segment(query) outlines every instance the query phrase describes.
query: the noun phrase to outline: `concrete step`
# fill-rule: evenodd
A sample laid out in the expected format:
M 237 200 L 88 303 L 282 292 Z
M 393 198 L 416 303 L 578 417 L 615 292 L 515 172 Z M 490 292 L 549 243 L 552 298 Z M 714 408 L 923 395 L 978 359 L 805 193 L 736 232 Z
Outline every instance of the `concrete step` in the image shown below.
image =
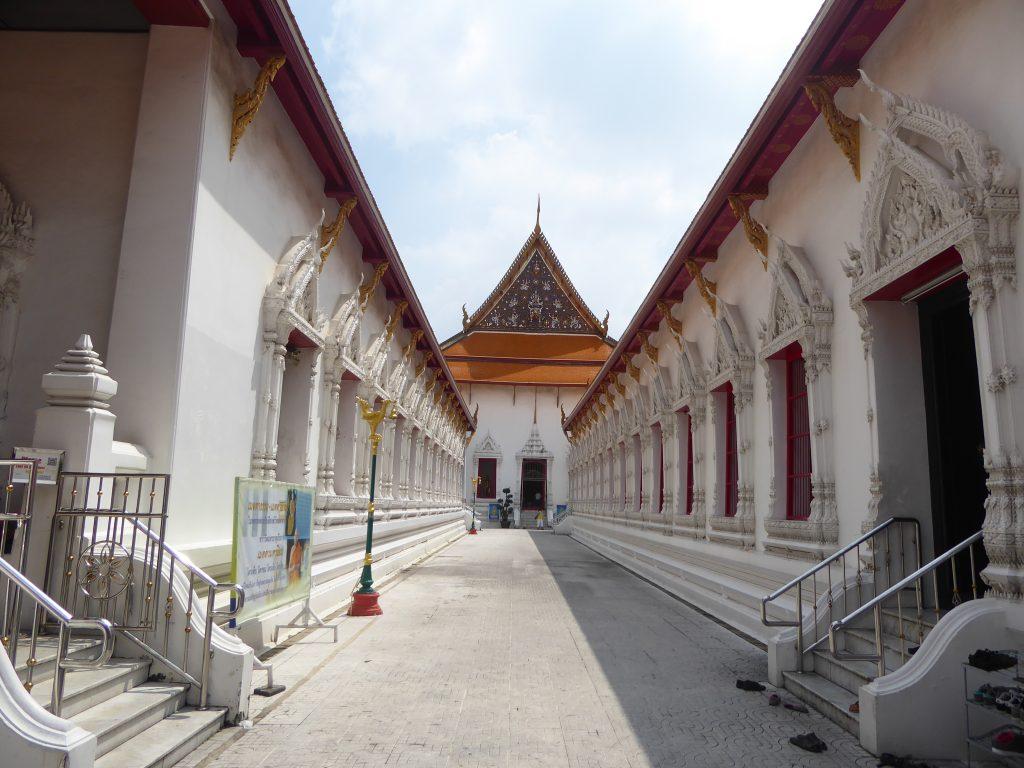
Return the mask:
M 218 708 L 203 709 L 183 708 L 164 719 L 98 758 L 93 768 L 170 768 L 219 730 L 223 725 L 225 710 Z
M 902 622 L 903 633 L 909 642 L 917 645 L 919 634 L 926 636 L 938 621 L 938 617 L 933 609 L 923 609 L 919 620 L 916 608 L 913 603 L 907 602 L 903 604 L 902 618 L 894 603 L 882 609 L 882 617 L 883 633 L 896 637 L 900 636 L 900 626 Z
M 182 705 L 189 686 L 184 684 L 144 683 L 69 718 L 82 728 L 95 734 L 97 738 L 97 756 L 103 755 L 176 712 Z
M 845 643 L 845 650 L 852 653 L 861 654 L 874 654 L 876 650 L 874 635 L 873 631 L 864 629 L 852 629 L 844 631 L 841 635 Z M 899 638 L 888 635 L 883 635 L 882 640 L 887 672 L 900 668 L 911 656 L 907 652 L 905 660 L 901 651 Z M 904 642 L 904 650 L 917 645 L 916 641 L 912 644 L 909 640 Z
M 22 681 L 26 681 L 29 667 L 28 662 L 31 658 L 35 659 L 33 682 L 36 683 L 52 677 L 55 669 L 58 641 L 57 635 L 41 635 L 37 637 L 34 657 L 32 652 L 30 635 L 19 636 L 15 665 L 16 671 Z M 68 658 L 93 658 L 99 651 L 100 640 L 87 637 L 76 637 L 69 640 Z
M 65 680 L 63 706 L 61 716 L 66 719 L 82 712 L 146 682 L 148 678 L 151 662 L 147 659 L 119 659 L 115 658 L 102 668 L 94 670 L 70 671 L 66 673 Z M 49 710 L 53 682 L 53 678 L 33 684 L 30 695 Z
M 859 720 L 858 715 L 849 711 L 849 706 L 858 700 L 858 694 L 850 691 L 813 672 L 783 672 L 785 689 L 809 706 L 815 709 L 846 730 L 855 735 L 859 735 Z
M 835 658 L 828 649 L 812 651 L 813 661 L 813 671 L 833 683 L 855 694 L 860 687 L 877 677 L 877 667 L 876 662 Z

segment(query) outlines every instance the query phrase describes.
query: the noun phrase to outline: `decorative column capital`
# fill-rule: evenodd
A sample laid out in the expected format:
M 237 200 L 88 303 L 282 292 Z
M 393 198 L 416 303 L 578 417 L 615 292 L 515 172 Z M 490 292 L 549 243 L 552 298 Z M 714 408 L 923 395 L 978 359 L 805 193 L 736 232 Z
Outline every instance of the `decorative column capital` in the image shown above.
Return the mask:
M 108 401 L 117 391 L 117 382 L 110 377 L 99 356 L 94 350 L 90 336 L 83 333 L 74 346 L 68 350 L 52 372 L 45 374 L 42 378 L 42 387 L 47 397 L 47 406 L 110 409 Z

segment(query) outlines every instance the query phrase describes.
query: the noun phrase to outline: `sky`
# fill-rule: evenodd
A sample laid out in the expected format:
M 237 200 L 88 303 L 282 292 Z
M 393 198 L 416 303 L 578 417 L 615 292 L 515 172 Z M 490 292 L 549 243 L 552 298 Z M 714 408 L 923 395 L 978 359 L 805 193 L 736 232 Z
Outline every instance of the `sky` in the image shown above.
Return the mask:
M 620 335 L 698 209 L 816 14 L 821 0 L 575 0 L 292 0 L 293 9 L 354 150 L 439 340 L 461 331 L 462 303 L 472 313 L 496 285 L 532 231 L 540 194 L 542 229 L 578 291 L 599 319 L 610 310 L 610 334 Z

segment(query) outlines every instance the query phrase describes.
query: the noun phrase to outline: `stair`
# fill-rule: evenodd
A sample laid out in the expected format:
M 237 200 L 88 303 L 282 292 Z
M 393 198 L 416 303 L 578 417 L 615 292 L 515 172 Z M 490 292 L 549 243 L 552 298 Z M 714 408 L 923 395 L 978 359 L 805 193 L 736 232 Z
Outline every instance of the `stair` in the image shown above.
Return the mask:
M 859 716 L 848 708 L 859 699 L 859 688 L 877 677 L 877 662 L 836 658 L 824 646 L 811 652 L 805 660 L 805 672 L 783 672 L 784 687 L 797 698 L 816 709 L 849 732 L 859 736 Z M 918 637 L 926 637 L 937 621 L 934 611 L 925 610 L 919 620 L 915 611 L 903 609 L 902 618 L 894 608 L 883 610 L 882 639 L 886 673 L 890 673 L 901 667 L 910 656 L 908 649 L 919 644 Z M 875 650 L 874 630 L 853 628 L 843 632 L 847 652 L 873 654 Z M 904 639 L 900 640 L 899 631 L 902 623 Z
M 100 669 L 68 671 L 65 676 L 63 707 L 61 716 L 97 736 L 96 768 L 170 768 L 224 726 L 225 709 L 219 708 L 198 709 L 187 705 L 188 684 L 150 679 L 151 659 L 113 658 Z M 55 669 L 57 638 L 43 635 L 38 639 L 31 691 L 32 698 L 49 710 Z M 93 657 L 98 641 L 78 638 L 72 641 L 70 656 Z M 25 681 L 28 675 L 28 638 L 21 638 L 15 666 L 20 678 Z

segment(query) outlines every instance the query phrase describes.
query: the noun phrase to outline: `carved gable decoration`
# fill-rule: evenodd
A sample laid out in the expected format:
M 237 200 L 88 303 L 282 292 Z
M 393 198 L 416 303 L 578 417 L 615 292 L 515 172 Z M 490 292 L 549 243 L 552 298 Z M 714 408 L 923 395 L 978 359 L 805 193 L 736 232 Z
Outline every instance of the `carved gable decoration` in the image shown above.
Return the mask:
M 752 386 L 751 377 L 754 361 L 754 357 L 739 320 L 736 308 L 719 299 L 718 304 L 718 312 L 714 320 L 716 328 L 716 341 L 715 356 L 708 378 L 709 389 L 713 389 L 728 381 L 732 381 L 738 404 L 748 396 Z
M 297 329 L 318 346 L 323 347 L 324 342 L 322 334 L 328 319 L 317 308 L 317 281 L 322 250 L 319 245 L 319 230 L 324 217 L 322 212 L 320 221 L 312 231 L 289 248 L 281 258 L 275 270 L 274 278 L 266 290 L 262 308 L 265 332 L 275 334 L 282 344 L 286 342 L 291 329 Z
M 489 296 L 473 315 L 465 317 L 463 323 L 466 332 L 473 329 L 510 332 L 592 334 L 603 338 L 607 333 L 607 325 L 599 322 L 578 294 L 541 231 L 537 229 L 532 233 L 509 269 Z
M 1012 234 L 1019 207 L 1016 172 L 1010 169 L 985 135 L 954 114 L 905 95 L 894 94 L 873 83 L 862 73 L 868 87 L 882 96 L 887 118 L 886 126 L 877 128 L 864 121 L 876 133 L 880 145 L 871 172 L 862 219 L 860 251 L 849 246 L 850 263 L 843 266 L 853 281 L 852 302 L 858 302 L 951 246 L 957 246 L 968 273 L 981 271 L 995 286 L 1016 280 Z
M 562 289 L 539 253 L 535 252 L 526 263 L 525 267 L 489 312 L 480 320 L 479 327 L 484 329 L 544 332 L 584 333 L 591 330 L 587 322 Z
M 814 360 L 824 366 L 830 365 L 831 332 L 833 317 L 832 303 L 825 294 L 811 264 L 801 249 L 790 245 L 779 238 L 773 237 L 775 247 L 770 259 L 769 270 L 772 282 L 768 319 L 761 322 L 758 334 L 761 344 L 759 356 L 764 359 L 780 351 L 794 342 L 799 342 L 806 361 Z
M 490 457 L 499 458 L 502 454 L 501 448 L 490 432 L 488 432 L 479 446 L 475 449 L 474 454 L 477 457 Z

